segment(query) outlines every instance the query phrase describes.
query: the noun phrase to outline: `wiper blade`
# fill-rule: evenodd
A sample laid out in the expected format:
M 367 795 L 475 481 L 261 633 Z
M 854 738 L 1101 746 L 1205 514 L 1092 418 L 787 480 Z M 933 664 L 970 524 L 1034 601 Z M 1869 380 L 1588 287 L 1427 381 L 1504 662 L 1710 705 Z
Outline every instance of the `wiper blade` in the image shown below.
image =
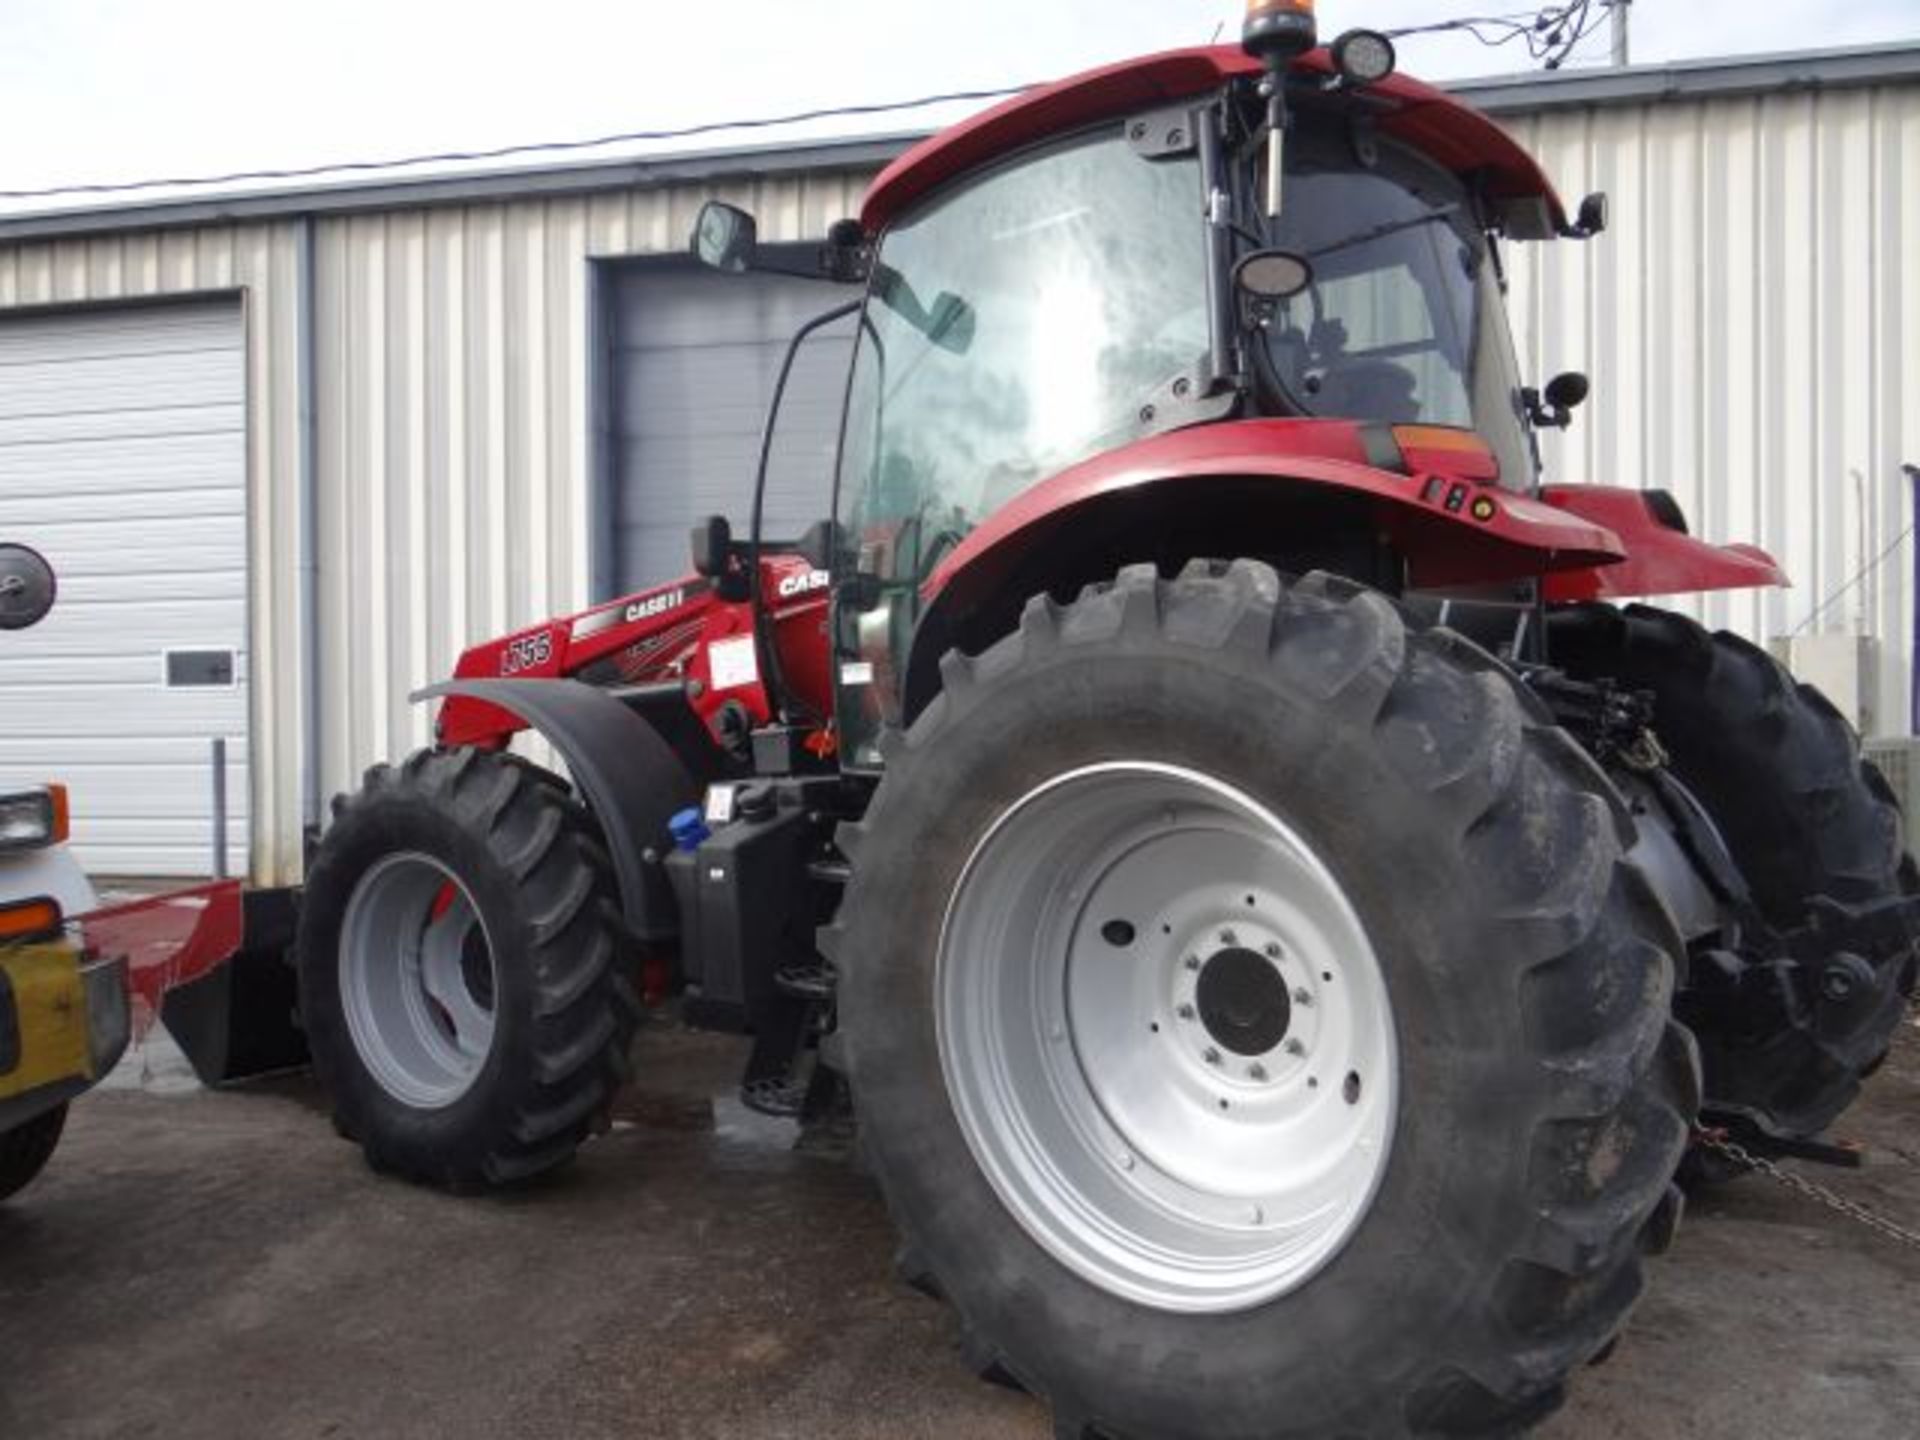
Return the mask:
M 1384 223 L 1307 252 L 1308 258 L 1318 257 L 1439 221 L 1449 221 L 1462 209 L 1457 205 L 1450 205 L 1415 217 Z

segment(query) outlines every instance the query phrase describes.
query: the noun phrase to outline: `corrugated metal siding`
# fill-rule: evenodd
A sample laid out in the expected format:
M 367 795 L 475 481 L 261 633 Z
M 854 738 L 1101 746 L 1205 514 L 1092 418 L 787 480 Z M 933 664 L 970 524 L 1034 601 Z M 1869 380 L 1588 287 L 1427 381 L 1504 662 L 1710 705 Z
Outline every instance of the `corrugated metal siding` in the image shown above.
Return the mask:
M 405 753 L 429 740 L 429 712 L 408 702 L 410 691 L 447 674 L 466 644 L 589 604 L 590 358 L 593 343 L 589 259 L 682 251 L 699 206 L 715 194 L 753 210 L 768 241 L 813 237 L 856 209 L 867 176 L 841 173 L 712 188 L 687 186 L 597 196 L 388 213 L 320 221 L 317 243 L 321 664 L 323 790 L 350 789 L 366 764 Z
M 1793 590 L 1706 596 L 1683 607 L 1760 641 L 1792 631 L 1893 544 L 1913 519 L 1899 463 L 1920 460 L 1920 283 L 1910 271 L 1920 238 L 1920 87 L 1905 85 L 1553 112 L 1504 122 L 1536 153 L 1569 199 L 1596 188 L 1610 192 L 1613 228 L 1593 242 L 1513 247 L 1514 319 L 1523 362 L 1536 377 L 1579 368 L 1593 376 L 1594 397 L 1565 436 L 1551 435 L 1544 446 L 1551 478 L 1672 489 L 1701 536 L 1760 543 L 1782 561 L 1795 581 Z M 1903 545 L 1806 628 L 1879 637 L 1878 729 L 1906 730 L 1912 607 L 1912 553 Z

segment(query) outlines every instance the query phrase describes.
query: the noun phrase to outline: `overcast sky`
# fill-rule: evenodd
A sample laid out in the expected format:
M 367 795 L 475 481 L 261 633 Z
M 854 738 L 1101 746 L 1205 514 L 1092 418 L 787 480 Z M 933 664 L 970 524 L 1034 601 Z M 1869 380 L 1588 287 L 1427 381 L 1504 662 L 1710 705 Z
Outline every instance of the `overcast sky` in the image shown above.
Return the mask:
M 1049 79 L 1095 63 L 1235 34 L 1243 7 L 1206 0 L 722 0 L 685 4 L 656 0 L 173 0 L 0 0 L 0 190 L 373 159 L 677 126 Z M 1920 0 L 1638 0 L 1632 11 L 1633 59 L 1637 62 L 1920 39 Z M 1322 35 L 1359 23 L 1385 29 L 1462 15 L 1509 14 L 1528 8 L 1514 0 L 1322 0 Z M 1410 37 L 1401 43 L 1403 69 L 1439 79 L 1528 69 L 1525 51 L 1450 37 Z M 953 109 L 839 123 L 835 129 L 895 134 L 956 116 Z M 1606 62 L 1605 26 L 1583 44 L 1575 65 Z M 3 209 L 68 208 L 72 200 L 0 201 Z M 701 140 L 697 148 L 725 147 L 725 135 Z

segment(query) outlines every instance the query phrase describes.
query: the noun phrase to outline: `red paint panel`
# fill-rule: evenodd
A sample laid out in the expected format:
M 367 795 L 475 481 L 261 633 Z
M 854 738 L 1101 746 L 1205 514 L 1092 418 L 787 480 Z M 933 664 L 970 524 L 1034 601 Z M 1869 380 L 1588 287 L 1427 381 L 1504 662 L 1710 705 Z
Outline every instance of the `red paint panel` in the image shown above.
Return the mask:
M 1024 147 L 1106 120 L 1206 93 L 1235 77 L 1257 74 L 1263 67 L 1232 45 L 1166 52 L 1101 68 L 1024 92 L 923 142 L 889 166 L 868 189 L 861 220 L 874 235 L 907 209 L 946 181 Z M 1495 200 L 1541 197 L 1546 202 L 1552 224 L 1565 224 L 1564 207 L 1538 163 L 1491 119 L 1434 87 L 1402 74 L 1369 88 L 1369 98 L 1390 104 L 1377 120 L 1379 130 L 1414 147 L 1455 173 L 1477 173 Z M 1296 71 L 1331 75 L 1331 61 L 1324 47 L 1293 62 Z
M 1566 570 L 1546 577 L 1544 597 L 1551 602 L 1609 600 L 1789 585 L 1789 580 L 1768 552 L 1747 544 L 1717 546 L 1664 526 L 1649 507 L 1645 492 L 1617 487 L 1581 485 L 1544 487 L 1542 501 L 1565 514 L 1580 516 L 1618 533 L 1626 552 L 1622 562 L 1599 568 Z
M 1276 482 L 1327 486 L 1374 499 L 1376 522 L 1408 559 L 1414 585 L 1428 587 L 1520 579 L 1555 570 L 1605 565 L 1625 555 L 1617 538 L 1605 527 L 1581 516 L 1453 474 L 1423 472 L 1404 476 L 1361 463 L 1357 423 L 1278 419 L 1216 424 L 1155 437 L 1100 455 L 1035 486 L 1004 506 L 965 538 L 927 580 L 924 593 L 929 602 L 964 573 L 972 584 L 991 584 L 1008 554 L 1072 508 L 1118 492 L 1201 477 L 1270 478 Z
M 165 991 L 204 978 L 241 948 L 243 931 L 242 888 L 239 880 L 225 880 L 96 910 L 78 919 L 86 946 L 104 957 L 126 957 L 130 991 L 156 1015 Z

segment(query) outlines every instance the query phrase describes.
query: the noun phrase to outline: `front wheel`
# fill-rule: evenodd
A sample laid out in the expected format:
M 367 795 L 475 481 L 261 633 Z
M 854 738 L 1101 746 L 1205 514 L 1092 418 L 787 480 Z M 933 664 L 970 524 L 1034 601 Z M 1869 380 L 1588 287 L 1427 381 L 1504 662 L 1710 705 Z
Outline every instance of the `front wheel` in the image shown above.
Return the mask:
M 63 1133 L 68 1107 L 61 1105 L 0 1134 L 0 1202 L 24 1188 L 39 1175 L 51 1158 Z
M 1669 1183 L 1698 1100 L 1694 1049 L 1668 1013 L 1679 943 L 1661 905 L 1623 858 L 1631 823 L 1611 785 L 1494 660 L 1448 632 L 1412 633 L 1380 595 L 1318 576 L 1287 589 L 1264 565 L 1195 566 L 1171 583 L 1138 568 L 1064 609 L 1036 599 L 1017 632 L 978 658 L 948 657 L 944 690 L 896 749 L 866 818 L 842 837 L 854 871 L 843 913 L 822 939 L 840 969 L 841 1038 L 869 1155 L 900 1228 L 908 1272 L 958 1307 L 972 1358 L 1047 1398 L 1065 1435 L 1255 1437 L 1510 1430 L 1555 1406 L 1569 1371 L 1608 1345 L 1640 1290 L 1640 1253 L 1665 1237 L 1677 1212 Z
M 362 1145 L 374 1168 L 462 1190 L 525 1179 L 571 1159 L 623 1080 L 639 1010 L 617 913 L 611 867 L 591 818 L 557 778 L 512 756 L 463 750 L 419 752 L 400 767 L 375 767 L 360 793 L 342 802 L 309 877 L 298 939 L 301 1009 L 316 1069 L 333 1102 L 337 1128 Z

